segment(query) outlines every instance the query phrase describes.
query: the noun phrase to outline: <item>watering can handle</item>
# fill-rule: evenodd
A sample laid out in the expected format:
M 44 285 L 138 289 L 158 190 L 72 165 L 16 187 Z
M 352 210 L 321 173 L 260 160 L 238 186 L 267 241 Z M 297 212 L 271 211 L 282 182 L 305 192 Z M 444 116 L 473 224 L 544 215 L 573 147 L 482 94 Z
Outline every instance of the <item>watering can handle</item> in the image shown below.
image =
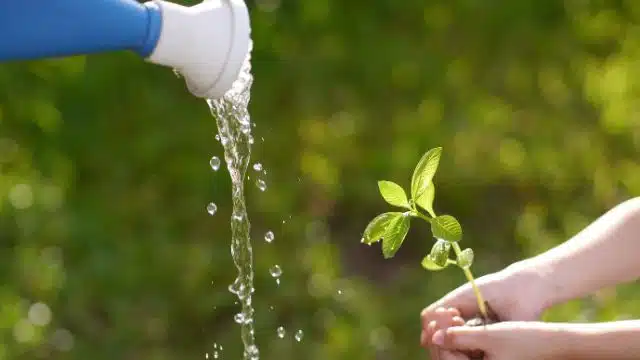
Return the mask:
M 161 0 L 155 0 L 142 4 L 134 0 L 0 0 L 0 61 L 17 61 L 88 54 L 124 50 L 131 50 L 152 63 L 176 68 L 183 75 L 191 92 L 198 97 L 217 98 L 230 88 L 237 77 L 249 51 L 250 43 L 250 27 L 248 10 L 242 0 L 205 0 L 191 8 Z

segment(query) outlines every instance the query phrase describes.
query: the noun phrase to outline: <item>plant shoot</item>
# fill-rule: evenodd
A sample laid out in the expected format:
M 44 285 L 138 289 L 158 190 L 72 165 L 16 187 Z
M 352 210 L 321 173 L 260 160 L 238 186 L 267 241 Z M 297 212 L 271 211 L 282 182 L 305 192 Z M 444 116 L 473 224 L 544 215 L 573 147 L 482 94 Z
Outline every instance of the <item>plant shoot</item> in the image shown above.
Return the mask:
M 366 227 L 361 242 L 369 245 L 381 241 L 383 256 L 387 259 L 394 256 L 402 244 L 409 230 L 412 217 L 424 220 L 430 224 L 432 233 L 436 240 L 429 253 L 423 259 L 421 263 L 422 267 L 431 271 L 439 271 L 451 265 L 455 265 L 461 269 L 473 288 L 481 315 L 486 321 L 489 317 L 487 307 L 470 269 L 474 259 L 474 251 L 470 248 L 462 249 L 459 244 L 463 234 L 461 226 L 457 220 L 451 215 L 436 215 L 433 206 L 435 195 L 435 188 L 433 179 L 438 167 L 442 151 L 441 146 L 427 151 L 417 164 L 411 179 L 410 197 L 409 198 L 401 186 L 393 182 L 384 180 L 378 182 L 379 191 L 385 201 L 391 205 L 402 209 L 404 211 L 386 212 L 375 217 Z M 451 258 L 452 249 L 455 257 Z

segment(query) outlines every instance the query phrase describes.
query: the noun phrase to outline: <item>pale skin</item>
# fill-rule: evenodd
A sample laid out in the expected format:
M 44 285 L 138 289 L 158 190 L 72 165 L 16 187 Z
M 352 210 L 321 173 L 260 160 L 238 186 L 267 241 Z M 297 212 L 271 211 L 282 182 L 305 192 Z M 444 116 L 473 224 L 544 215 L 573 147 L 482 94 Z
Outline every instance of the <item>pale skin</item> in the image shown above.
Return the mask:
M 514 264 L 497 273 L 481 277 L 477 282 L 485 298 L 503 322 L 478 328 L 462 327 L 463 320 L 475 316 L 478 311 L 473 292 L 467 283 L 428 307 L 421 313 L 422 323 L 421 344 L 430 350 L 433 360 L 469 360 L 461 351 L 474 348 L 485 351 L 487 360 L 525 359 L 637 359 L 640 355 L 640 321 L 624 321 L 592 324 L 546 323 L 536 321 L 544 310 L 551 306 L 568 300 L 585 296 L 603 288 L 635 280 L 640 276 L 640 198 L 635 198 L 624 202 L 606 213 L 568 241 L 537 256 Z

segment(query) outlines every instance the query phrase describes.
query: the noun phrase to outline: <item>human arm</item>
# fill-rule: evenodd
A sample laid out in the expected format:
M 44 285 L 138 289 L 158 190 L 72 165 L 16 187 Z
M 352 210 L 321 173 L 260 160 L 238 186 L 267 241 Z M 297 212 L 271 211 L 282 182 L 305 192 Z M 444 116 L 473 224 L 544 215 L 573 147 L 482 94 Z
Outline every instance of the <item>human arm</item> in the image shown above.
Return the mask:
M 622 321 L 588 324 L 567 324 L 567 342 L 563 348 L 567 360 L 588 360 L 611 359 L 621 360 L 630 359 L 638 359 L 640 352 L 640 320 L 630 320 L 626 321 Z
M 628 282 L 640 277 L 640 262 L 637 258 L 640 254 L 640 198 L 635 198 L 624 202 L 610 210 L 566 242 L 539 255 L 512 265 L 513 271 L 535 271 L 544 284 L 542 298 L 544 308 L 572 299 L 584 296 L 605 287 Z

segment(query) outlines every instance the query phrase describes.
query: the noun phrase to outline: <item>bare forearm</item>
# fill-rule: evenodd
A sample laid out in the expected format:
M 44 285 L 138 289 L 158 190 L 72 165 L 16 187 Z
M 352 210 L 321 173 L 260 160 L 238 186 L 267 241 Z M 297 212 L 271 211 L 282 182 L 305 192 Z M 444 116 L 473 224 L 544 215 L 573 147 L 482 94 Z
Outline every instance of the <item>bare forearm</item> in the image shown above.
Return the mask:
M 635 320 L 631 321 L 625 321 L 590 324 L 567 324 L 562 335 L 557 336 L 557 346 L 561 349 L 560 353 L 563 359 L 570 360 L 637 360 L 640 356 L 640 321 Z
M 568 241 L 538 256 L 524 261 L 528 266 L 541 274 L 541 278 L 546 284 L 546 306 L 551 306 L 564 301 L 584 296 L 605 287 L 631 281 L 640 277 L 640 262 L 637 258 L 640 254 L 640 197 L 627 201 L 617 206 L 605 214 Z

